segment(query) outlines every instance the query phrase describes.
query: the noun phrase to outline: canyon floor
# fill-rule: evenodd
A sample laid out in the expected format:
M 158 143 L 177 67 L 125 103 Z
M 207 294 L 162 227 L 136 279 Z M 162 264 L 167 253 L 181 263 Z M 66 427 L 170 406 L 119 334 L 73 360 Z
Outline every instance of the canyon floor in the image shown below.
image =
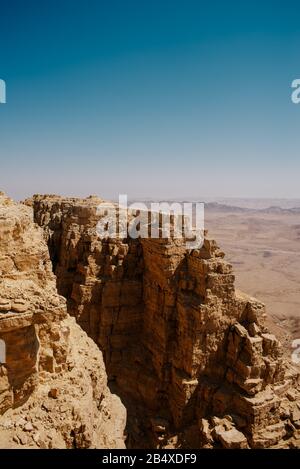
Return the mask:
M 273 208 L 254 209 L 246 207 L 240 208 L 208 203 L 205 213 L 205 223 L 210 235 L 217 240 L 220 246 L 226 253 L 226 258 L 233 266 L 236 277 L 236 287 L 260 299 L 266 304 L 270 322 L 269 326 L 281 339 L 285 339 L 288 348 L 288 334 L 294 339 L 300 338 L 300 290 L 299 286 L 300 268 L 300 210 Z

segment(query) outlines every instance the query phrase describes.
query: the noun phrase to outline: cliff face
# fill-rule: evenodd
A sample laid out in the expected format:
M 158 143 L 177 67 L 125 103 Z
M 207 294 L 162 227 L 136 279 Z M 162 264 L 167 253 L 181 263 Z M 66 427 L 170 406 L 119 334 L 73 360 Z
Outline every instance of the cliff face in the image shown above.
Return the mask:
M 65 199 L 54 196 L 35 196 L 28 204 L 33 206 L 36 221 L 44 230 L 57 279 L 58 292 L 67 299 L 68 311 L 102 350 L 111 387 L 121 396 L 128 410 L 128 446 L 258 448 L 300 446 L 300 415 L 298 385 L 298 371 L 283 360 L 280 343 L 264 326 L 265 311 L 262 303 L 235 290 L 232 269 L 214 241 L 206 238 L 202 249 L 187 250 L 183 239 L 99 239 L 95 230 L 102 201 L 94 197 L 86 199 Z
M 67 313 L 65 298 L 57 294 L 56 285 L 48 250 L 43 238 L 42 230 L 34 224 L 32 210 L 24 205 L 14 203 L 0 192 L 0 394 L 0 448 L 19 447 L 69 448 L 78 447 L 124 447 L 123 434 L 126 418 L 125 410 L 117 397 L 111 394 L 107 386 L 107 378 L 101 353 L 93 342 Z

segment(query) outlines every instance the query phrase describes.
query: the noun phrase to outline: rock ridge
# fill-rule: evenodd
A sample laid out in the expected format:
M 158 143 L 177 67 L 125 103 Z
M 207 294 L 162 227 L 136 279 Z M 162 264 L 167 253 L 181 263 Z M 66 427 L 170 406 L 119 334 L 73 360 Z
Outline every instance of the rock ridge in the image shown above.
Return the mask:
M 67 313 L 66 300 L 57 293 L 55 276 L 54 276 L 47 246 L 44 240 L 42 230 L 33 221 L 32 209 L 22 204 L 16 204 L 1 192 L 0 197 L 0 448 L 124 448 L 124 429 L 126 421 L 126 412 L 118 397 L 111 394 L 107 386 L 107 378 L 101 352 L 95 344 Z
M 283 358 L 281 345 L 265 326 L 265 307 L 261 302 L 235 290 L 233 268 L 224 259 L 224 254 L 207 234 L 202 249 L 186 249 L 185 239 L 133 239 L 129 238 L 100 240 L 95 229 L 99 216 L 99 207 L 106 202 L 98 198 L 77 199 L 46 195 L 34 197 L 25 203 L 33 207 L 35 220 L 43 228 L 57 279 L 58 292 L 67 300 L 68 312 L 95 342 L 103 353 L 110 385 L 125 403 L 128 412 L 127 447 L 240 448 L 282 448 L 299 447 L 300 429 L 299 370 Z

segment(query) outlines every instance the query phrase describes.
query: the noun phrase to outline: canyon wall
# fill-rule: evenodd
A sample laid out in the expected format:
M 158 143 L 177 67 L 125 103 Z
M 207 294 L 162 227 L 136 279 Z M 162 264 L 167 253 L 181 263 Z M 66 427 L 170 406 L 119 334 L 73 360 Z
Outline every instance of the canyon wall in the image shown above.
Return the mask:
M 275 336 L 269 333 L 264 324 L 265 308 L 259 301 L 235 290 L 232 268 L 225 260 L 215 241 L 206 236 L 202 249 L 187 249 L 184 239 L 164 238 L 133 239 L 129 237 L 98 239 L 95 225 L 106 213 L 106 203 L 99 198 L 74 199 L 51 196 L 34 196 L 27 204 L 33 207 L 36 222 L 43 227 L 57 279 L 58 292 L 67 299 L 68 312 L 97 344 L 103 353 L 110 386 L 122 399 L 128 411 L 128 447 L 214 447 L 239 448 L 300 447 L 299 371 L 283 359 L 281 346 Z
M 0 397 L 0 448 L 28 447 L 33 448 L 105 448 L 124 447 L 124 429 L 126 421 L 126 412 L 118 397 L 111 394 L 107 386 L 107 378 L 101 353 L 95 344 L 67 313 L 66 300 L 57 293 L 55 277 L 53 273 L 47 246 L 43 238 L 43 232 L 33 221 L 32 209 L 21 204 L 16 204 L 0 192 Z

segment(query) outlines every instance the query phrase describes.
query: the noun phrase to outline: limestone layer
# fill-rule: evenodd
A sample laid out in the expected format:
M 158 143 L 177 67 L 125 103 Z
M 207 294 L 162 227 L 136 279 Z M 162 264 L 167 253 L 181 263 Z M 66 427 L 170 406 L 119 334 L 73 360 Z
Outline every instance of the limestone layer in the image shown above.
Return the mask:
M 32 209 L 22 204 L 16 204 L 0 192 L 0 448 L 34 447 L 41 448 L 107 448 L 124 447 L 124 429 L 126 421 L 126 412 L 118 397 L 111 394 L 107 386 L 107 378 L 101 352 L 95 344 L 67 313 L 66 300 L 57 293 L 55 280 L 47 246 L 44 240 L 42 231 L 33 221 Z
M 43 227 L 57 279 L 58 292 L 67 299 L 68 311 L 98 345 L 103 354 L 111 386 L 122 398 L 128 410 L 128 446 L 175 447 L 275 448 L 299 446 L 300 406 L 298 387 L 299 371 L 284 359 L 280 344 L 274 335 L 270 334 L 264 325 L 265 309 L 262 303 L 235 290 L 232 268 L 225 260 L 215 241 L 206 237 L 202 249 L 188 250 L 184 240 L 167 238 L 163 239 L 99 239 L 95 230 L 104 202 L 94 197 L 83 199 L 66 199 L 55 196 L 36 196 L 26 203 L 33 207 L 36 222 Z

